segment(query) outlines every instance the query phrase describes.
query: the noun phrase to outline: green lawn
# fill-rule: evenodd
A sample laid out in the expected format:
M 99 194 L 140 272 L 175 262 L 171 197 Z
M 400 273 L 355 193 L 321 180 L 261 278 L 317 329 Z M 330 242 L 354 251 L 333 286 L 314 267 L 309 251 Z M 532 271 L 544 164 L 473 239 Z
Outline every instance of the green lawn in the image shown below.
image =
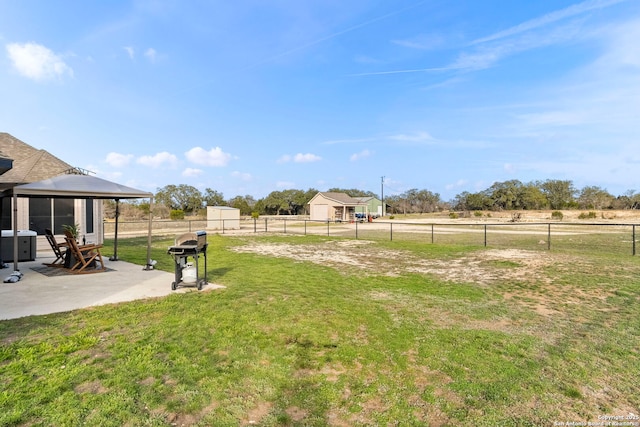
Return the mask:
M 226 286 L 223 290 L 192 292 L 161 298 L 0 322 L 0 425 L 5 426 L 167 426 L 176 425 L 347 426 L 370 425 L 535 426 L 566 422 L 597 422 L 601 416 L 626 416 L 640 412 L 640 263 L 635 256 L 576 252 L 568 245 L 557 251 L 498 252 L 488 247 L 378 241 L 349 246 L 350 240 L 317 236 L 208 236 L 208 280 Z M 120 239 L 119 258 L 145 264 L 146 240 Z M 165 252 L 173 239 L 154 239 L 152 258 L 158 260 L 157 268 L 173 271 L 173 261 Z M 330 258 L 352 252 L 353 260 Z M 278 257 L 259 249 L 279 248 Z M 307 252 L 309 260 L 295 257 Z

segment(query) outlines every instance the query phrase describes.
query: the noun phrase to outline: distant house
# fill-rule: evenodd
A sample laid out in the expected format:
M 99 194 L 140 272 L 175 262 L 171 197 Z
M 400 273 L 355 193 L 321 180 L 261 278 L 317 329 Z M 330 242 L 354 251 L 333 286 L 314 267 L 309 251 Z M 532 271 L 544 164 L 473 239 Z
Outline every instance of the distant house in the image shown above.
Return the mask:
M 382 208 L 382 201 L 375 197 L 355 197 L 353 198 L 367 204 L 364 206 L 356 206 L 356 213 L 361 213 L 367 215 L 371 215 L 379 217 L 383 215 Z
M 66 224 L 79 224 L 80 232 L 88 241 L 97 242 L 102 242 L 103 238 L 102 230 L 103 210 L 102 200 L 83 199 L 49 198 L 17 198 L 17 224 L 19 230 L 31 230 L 36 232 L 38 236 L 43 236 L 45 228 L 49 228 L 57 235 L 63 234 L 62 226 Z M 36 182 L 69 173 L 82 174 L 82 171 L 61 160 L 44 150 L 34 148 L 7 133 L 0 133 L 0 157 L 13 160 L 13 167 L 0 175 L 0 193 L 19 185 Z M 1 229 L 10 231 L 13 227 L 12 197 L 2 197 L 2 208 Z M 47 240 L 38 238 L 38 246 L 48 247 Z
M 344 193 L 330 192 L 318 192 L 309 202 L 310 220 L 335 221 L 349 221 L 354 220 L 357 209 L 364 209 L 368 206 L 366 202 L 350 196 Z

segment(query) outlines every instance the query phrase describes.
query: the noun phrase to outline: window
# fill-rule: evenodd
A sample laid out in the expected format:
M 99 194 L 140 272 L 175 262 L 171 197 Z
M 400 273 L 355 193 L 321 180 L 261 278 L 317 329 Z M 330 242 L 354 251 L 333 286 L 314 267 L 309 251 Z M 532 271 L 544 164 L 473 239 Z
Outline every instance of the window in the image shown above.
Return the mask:
M 13 229 L 12 216 L 12 197 L 2 197 L 2 212 L 1 229 L 6 230 Z
M 85 229 L 83 234 L 89 234 L 94 233 L 94 203 L 93 199 L 85 199 Z
M 63 225 L 71 225 L 75 223 L 74 210 L 74 199 L 42 198 L 29 198 L 29 228 L 34 231 L 39 235 L 43 235 L 45 228 L 51 228 L 54 234 L 63 234 Z

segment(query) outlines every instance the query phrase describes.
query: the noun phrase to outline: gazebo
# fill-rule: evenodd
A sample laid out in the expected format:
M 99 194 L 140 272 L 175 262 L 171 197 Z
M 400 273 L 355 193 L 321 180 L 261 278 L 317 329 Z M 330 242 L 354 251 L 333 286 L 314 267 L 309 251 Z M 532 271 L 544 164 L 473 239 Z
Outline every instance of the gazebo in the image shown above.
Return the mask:
M 114 244 L 114 255 L 113 259 L 117 259 L 118 203 L 120 199 L 128 199 L 149 198 L 150 206 L 147 251 L 147 262 L 146 269 L 151 269 L 151 240 L 152 220 L 153 194 L 119 184 L 93 176 L 77 174 L 64 174 L 40 181 L 15 186 L 3 193 L 2 197 L 13 196 L 13 229 L 17 231 L 17 214 L 16 209 L 18 197 L 40 198 L 97 199 L 111 199 L 116 201 L 116 222 Z M 17 232 L 14 232 L 13 249 L 14 271 L 18 271 L 18 255 Z

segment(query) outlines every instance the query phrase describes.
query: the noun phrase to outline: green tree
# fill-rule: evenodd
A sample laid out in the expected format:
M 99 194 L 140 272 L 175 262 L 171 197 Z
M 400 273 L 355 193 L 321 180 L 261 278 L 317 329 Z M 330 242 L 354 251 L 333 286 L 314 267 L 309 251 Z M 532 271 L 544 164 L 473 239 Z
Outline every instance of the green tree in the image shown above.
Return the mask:
M 283 191 L 272 191 L 268 196 L 263 199 L 263 203 L 266 213 L 275 213 L 276 215 L 280 215 L 282 211 L 289 209 L 289 205 L 282 192 Z
M 173 210 L 182 210 L 187 213 L 191 213 L 202 208 L 203 202 L 202 194 L 200 192 L 197 188 L 184 184 L 178 185 L 168 185 L 158 190 L 155 196 L 157 203 L 163 204 Z
M 537 210 L 544 209 L 548 208 L 548 201 L 546 197 L 541 190 L 533 183 L 529 183 L 524 185 L 521 189 L 520 196 L 519 196 L 522 209 L 531 210 Z
M 222 193 L 217 191 L 210 188 L 206 188 L 204 194 L 203 199 L 207 207 L 208 206 L 227 206 L 225 201 Z
M 229 206 L 239 209 L 241 215 L 250 215 L 253 211 L 253 209 L 256 203 L 255 199 L 249 195 L 244 196 L 236 196 L 228 201 Z
M 577 200 L 578 204 L 581 209 L 606 209 L 611 207 L 614 197 L 607 191 L 597 186 L 586 186 L 581 190 Z
M 463 211 L 478 211 L 492 209 L 493 203 L 489 196 L 485 192 L 471 193 L 466 191 L 455 196 L 451 206 L 456 210 Z
M 553 210 L 567 208 L 573 206 L 575 203 L 575 196 L 577 192 L 573 185 L 572 181 L 568 180 L 548 180 L 537 184 L 538 186 L 546 197 L 549 203 L 549 207 Z

